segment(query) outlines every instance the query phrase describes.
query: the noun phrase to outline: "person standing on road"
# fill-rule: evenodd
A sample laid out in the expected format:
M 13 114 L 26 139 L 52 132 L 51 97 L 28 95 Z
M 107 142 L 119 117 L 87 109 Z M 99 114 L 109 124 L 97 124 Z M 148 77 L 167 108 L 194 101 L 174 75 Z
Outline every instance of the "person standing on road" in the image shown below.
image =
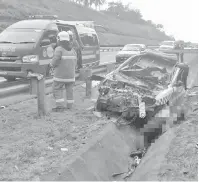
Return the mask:
M 82 68 L 82 55 L 81 57 L 82 46 L 79 45 L 81 44 L 79 44 L 75 35 L 72 31 L 69 30 L 68 32 L 70 36 L 70 39 L 72 43 L 72 47 L 75 49 L 77 56 L 77 63 L 78 69 Z
M 61 32 L 57 34 L 57 46 L 55 50 L 53 59 L 52 60 L 51 65 L 54 69 L 53 88 L 53 95 L 55 99 L 56 103 L 56 107 L 52 109 L 54 112 L 63 111 L 66 109 L 65 105 L 65 102 L 63 94 L 63 87 L 65 87 L 66 91 L 67 104 L 67 109 L 71 109 L 72 107 L 74 102 L 73 89 L 75 81 L 75 69 L 77 60 L 77 56 L 75 50 L 71 47 L 70 37 L 68 33 L 64 31 Z

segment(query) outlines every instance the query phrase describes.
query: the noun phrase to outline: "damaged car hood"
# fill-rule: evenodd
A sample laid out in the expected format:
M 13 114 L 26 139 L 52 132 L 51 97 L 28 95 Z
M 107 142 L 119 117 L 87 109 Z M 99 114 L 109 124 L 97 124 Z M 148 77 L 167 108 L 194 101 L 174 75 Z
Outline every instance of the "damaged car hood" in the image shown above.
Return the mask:
M 168 89 L 169 81 L 170 77 L 169 76 L 177 62 L 177 58 L 165 55 L 158 52 L 147 52 L 149 51 L 143 53 L 136 56 L 130 58 L 122 64 L 114 71 L 106 76 L 104 80 L 101 83 L 99 89 L 99 96 L 98 101 L 103 105 L 104 109 L 117 112 L 122 112 L 126 111 L 130 109 L 139 109 L 139 102 L 144 102 L 147 107 L 152 107 L 155 105 L 157 96 L 163 91 Z

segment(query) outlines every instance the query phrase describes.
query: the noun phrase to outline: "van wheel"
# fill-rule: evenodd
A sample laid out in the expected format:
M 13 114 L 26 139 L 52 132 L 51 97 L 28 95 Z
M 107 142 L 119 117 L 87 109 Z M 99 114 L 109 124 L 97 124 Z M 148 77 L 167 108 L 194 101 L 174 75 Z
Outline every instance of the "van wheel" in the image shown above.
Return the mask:
M 8 81 L 15 81 L 16 79 L 16 77 L 6 76 L 8 77 L 3 77 Z

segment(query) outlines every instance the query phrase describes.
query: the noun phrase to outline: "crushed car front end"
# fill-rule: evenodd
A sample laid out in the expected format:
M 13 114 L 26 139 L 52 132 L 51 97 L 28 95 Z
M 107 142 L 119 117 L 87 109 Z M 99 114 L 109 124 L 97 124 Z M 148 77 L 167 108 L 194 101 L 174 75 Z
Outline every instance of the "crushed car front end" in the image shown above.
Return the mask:
M 127 60 L 105 78 L 101 83 L 99 89 L 99 95 L 96 106 L 96 109 L 100 111 L 107 111 L 121 114 L 125 119 L 142 118 L 146 117 L 147 113 L 154 112 L 155 109 L 161 105 L 156 99 L 159 93 L 167 89 L 168 84 L 169 74 L 176 62 L 170 59 L 166 60 L 159 55 L 147 52 L 146 52 L 139 55 L 132 57 Z M 162 59 L 159 66 L 158 64 L 159 58 L 163 58 Z

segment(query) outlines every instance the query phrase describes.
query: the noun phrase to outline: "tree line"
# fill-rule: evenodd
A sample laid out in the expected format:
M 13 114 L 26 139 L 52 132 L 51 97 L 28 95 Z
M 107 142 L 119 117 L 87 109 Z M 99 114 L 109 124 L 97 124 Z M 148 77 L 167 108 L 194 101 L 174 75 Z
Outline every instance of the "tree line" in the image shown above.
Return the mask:
M 108 2 L 108 8 L 105 10 L 103 10 L 104 13 L 115 16 L 120 19 L 123 20 L 131 22 L 134 24 L 142 24 L 149 25 L 160 30 L 161 31 L 163 31 L 164 28 L 162 24 L 156 24 L 151 21 L 152 20 L 147 20 L 147 21 L 143 19 L 140 10 L 131 8 L 132 3 L 130 3 L 126 5 L 123 4 L 121 0 L 116 1 L 118 2 L 110 1 L 112 2 Z M 71 1 L 78 4 L 83 5 L 83 6 L 92 8 L 94 6 L 96 10 L 100 10 L 100 7 L 107 3 L 107 1 L 105 0 L 69 0 Z

